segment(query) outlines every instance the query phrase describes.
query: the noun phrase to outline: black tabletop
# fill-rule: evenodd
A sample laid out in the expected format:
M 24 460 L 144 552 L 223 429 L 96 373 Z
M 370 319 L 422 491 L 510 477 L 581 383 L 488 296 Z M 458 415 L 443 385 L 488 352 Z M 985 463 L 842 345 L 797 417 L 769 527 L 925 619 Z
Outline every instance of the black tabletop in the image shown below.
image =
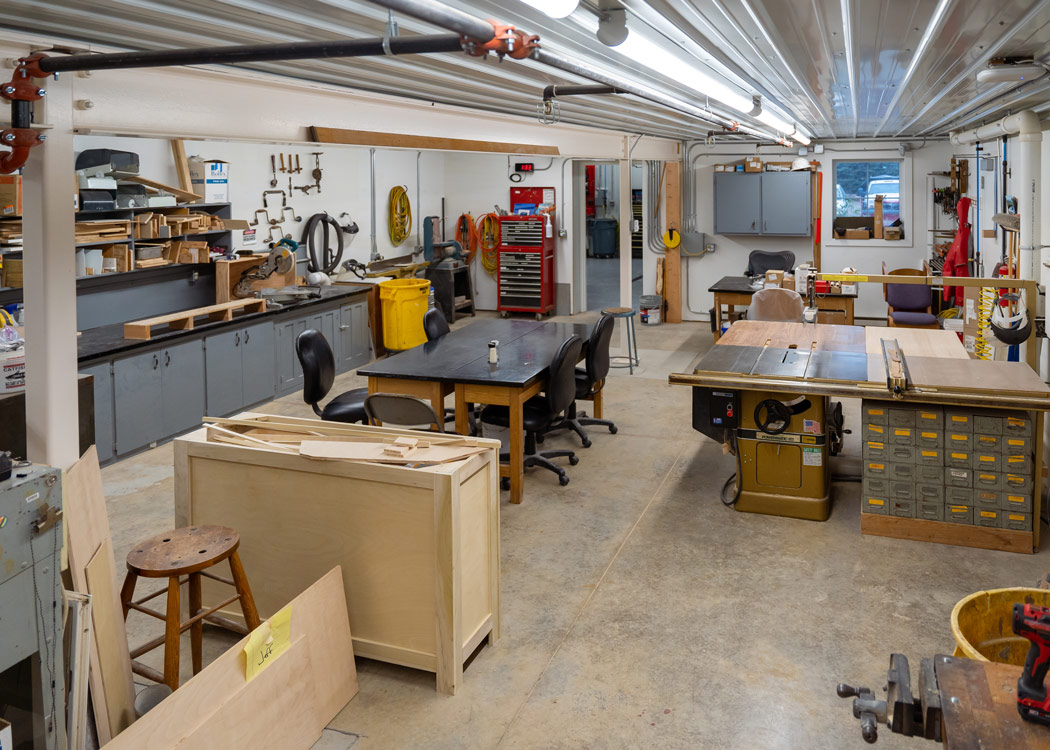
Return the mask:
M 753 294 L 763 287 L 756 287 L 752 286 L 753 281 L 751 277 L 745 276 L 725 276 L 708 288 L 708 292 L 721 292 Z M 818 296 L 835 296 L 858 297 L 857 291 L 851 294 L 822 294 Z
M 558 347 L 570 336 L 576 334 L 585 340 L 590 334 L 592 325 L 514 320 L 484 319 L 454 330 L 437 340 L 422 344 L 412 349 L 372 363 L 358 370 L 358 375 L 463 383 L 510 386 L 522 386 L 545 374 Z M 499 341 L 499 360 L 497 364 L 488 363 L 488 343 L 493 340 Z

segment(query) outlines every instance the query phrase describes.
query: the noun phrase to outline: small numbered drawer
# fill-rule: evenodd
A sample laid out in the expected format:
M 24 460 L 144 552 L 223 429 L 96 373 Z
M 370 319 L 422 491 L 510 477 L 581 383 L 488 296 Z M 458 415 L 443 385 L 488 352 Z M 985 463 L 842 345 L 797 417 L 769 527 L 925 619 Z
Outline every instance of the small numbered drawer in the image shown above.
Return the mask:
M 1029 455 L 1010 455 L 1003 458 L 1003 471 L 1013 474 L 1023 474 L 1032 475 L 1034 468 L 1033 458 Z
M 889 476 L 888 463 L 881 461 L 863 461 L 863 473 L 865 477 L 888 478 Z
M 961 450 L 947 449 L 944 454 L 945 460 L 944 466 L 958 468 L 972 468 L 972 455 L 969 451 Z
M 1016 474 L 1008 471 L 1003 476 L 1003 490 L 1017 494 L 1031 494 L 1033 487 L 1033 479 L 1031 474 Z
M 916 484 L 911 481 L 890 481 L 889 486 L 889 499 L 894 500 L 903 500 L 914 501 L 916 498 Z
M 943 466 L 926 465 L 916 464 L 915 481 L 922 483 L 943 485 Z
M 915 439 L 916 446 L 922 448 L 942 448 L 944 444 L 944 434 L 942 430 L 925 428 L 916 428 Z
M 1017 455 L 1031 455 L 1033 452 L 1033 438 L 1026 436 L 1004 436 L 1002 439 L 1002 452 L 1006 455 L 1010 456 Z
M 979 434 L 975 433 L 973 442 L 974 452 L 991 453 L 1002 453 L 1003 439 L 1002 435 Z
M 928 448 L 918 447 L 916 450 L 916 464 L 920 466 L 944 467 L 944 453 L 942 448 Z
M 1033 499 L 1031 495 L 1021 494 L 1014 494 L 1007 491 L 1000 493 L 1001 503 L 1000 507 L 1006 512 L 1025 513 L 1031 513 L 1033 509 Z
M 946 431 L 965 432 L 973 432 L 973 416 L 971 411 L 959 409 L 946 408 L 944 421 Z
M 974 470 L 972 486 L 975 490 L 1000 491 L 1003 487 L 1003 475 L 998 472 L 989 472 Z
M 1033 516 L 1029 513 L 1015 513 L 1008 511 L 1003 511 L 1000 516 L 1001 524 L 1001 528 L 1006 529 L 1020 531 L 1032 531 L 1033 527 Z
M 921 503 L 939 503 L 943 506 L 945 499 L 945 487 L 941 484 L 919 483 L 915 485 L 915 492 L 916 500 Z
M 973 430 L 975 434 L 979 433 L 991 435 L 1002 435 L 1003 431 L 1003 417 L 998 414 L 975 414 L 973 421 Z
M 915 517 L 920 519 L 940 521 L 944 521 L 945 506 L 943 502 L 928 502 L 918 501 L 916 504 L 916 512 Z
M 916 467 L 914 464 L 900 463 L 888 463 L 888 475 L 891 480 L 914 482 L 916 475 Z
M 969 488 L 963 487 L 945 486 L 945 500 L 946 504 L 972 506 L 972 496 L 973 490 Z
M 915 425 L 919 430 L 926 429 L 943 430 L 944 422 L 944 418 L 943 409 L 938 406 L 923 406 L 915 411 Z
M 983 509 L 975 507 L 973 510 L 973 521 L 974 525 L 996 528 L 1000 528 L 1001 524 L 1001 511 L 997 509 Z
M 891 427 L 914 427 L 916 423 L 916 414 L 914 409 L 889 407 L 887 410 L 887 424 Z
M 891 445 L 913 446 L 914 442 L 915 428 L 911 427 L 891 427 L 887 427 L 887 437 L 886 442 Z
M 872 441 L 885 443 L 887 439 L 888 428 L 884 425 L 864 423 L 863 428 L 863 439 L 866 441 Z
M 946 432 L 945 437 L 945 447 L 946 451 L 972 451 L 973 443 L 973 437 L 971 433 L 957 432 Z
M 887 425 L 887 407 L 878 402 L 863 401 L 862 404 L 862 423 L 866 425 L 868 424 Z
M 908 518 L 914 518 L 916 505 L 915 501 L 911 500 L 900 500 L 890 499 L 890 505 L 889 514 L 894 516 Z
M 884 497 L 874 497 L 865 495 L 862 500 L 862 511 L 868 513 L 874 514 L 887 515 L 889 511 L 889 501 Z
M 890 445 L 887 450 L 889 460 L 896 463 L 907 464 L 916 464 L 916 450 L 914 446 L 896 445 Z
M 1032 421 L 1030 415 L 1024 412 L 1009 413 L 1003 417 L 1003 435 L 1010 436 L 1033 437 L 1033 432 Z
M 862 455 L 864 459 L 884 461 L 889 460 L 889 452 L 885 443 L 877 441 L 864 441 L 862 448 Z
M 944 485 L 952 487 L 959 487 L 968 488 L 972 487 L 972 471 L 968 469 L 946 467 L 944 470 Z
M 973 452 L 973 462 L 972 467 L 977 471 L 989 471 L 998 472 L 1003 470 L 1002 465 L 1003 456 L 999 453 Z
M 889 497 L 889 480 L 882 478 L 875 478 L 865 477 L 862 483 L 862 494 L 866 496 L 871 496 L 885 498 Z
M 949 522 L 963 524 L 972 524 L 973 510 L 970 506 L 962 505 L 946 505 L 945 510 L 945 516 L 944 520 Z
M 980 508 L 997 509 L 1001 507 L 1001 493 L 993 490 L 979 489 L 974 488 L 972 494 L 972 505 L 975 509 Z

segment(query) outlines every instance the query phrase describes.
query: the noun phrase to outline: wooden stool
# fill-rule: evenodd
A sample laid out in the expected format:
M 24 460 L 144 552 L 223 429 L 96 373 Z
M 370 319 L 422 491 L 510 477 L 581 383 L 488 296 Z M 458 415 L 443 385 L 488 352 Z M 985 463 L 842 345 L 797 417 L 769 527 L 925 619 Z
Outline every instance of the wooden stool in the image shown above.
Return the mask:
M 623 318 L 627 327 L 627 356 L 610 356 L 610 367 L 618 368 L 627 367 L 633 376 L 633 367 L 639 366 L 639 361 L 634 323 L 635 310 L 631 307 L 612 307 L 601 310 L 603 314 L 608 314 L 615 318 Z
M 244 635 L 260 626 L 260 619 L 238 554 L 239 534 L 230 527 L 208 525 L 181 528 L 155 536 L 138 545 L 127 557 L 128 572 L 121 590 L 121 600 L 125 622 L 131 608 L 165 621 L 165 634 L 131 651 L 133 672 L 152 680 L 163 683 L 175 690 L 179 685 L 180 633 L 191 628 L 191 649 L 194 675 L 202 669 L 202 640 L 204 620 Z M 166 614 L 141 606 L 146 602 L 164 593 L 162 589 L 137 601 L 132 600 L 138 576 L 150 578 L 168 578 Z M 210 609 L 202 610 L 201 575 L 234 587 L 238 593 Z M 165 648 L 164 674 L 135 661 L 137 657 L 163 644 Z M 213 613 L 239 599 L 247 628 Z M 184 574 L 189 584 L 189 620 L 180 623 L 180 588 Z M 233 580 L 228 580 L 204 571 L 228 558 Z

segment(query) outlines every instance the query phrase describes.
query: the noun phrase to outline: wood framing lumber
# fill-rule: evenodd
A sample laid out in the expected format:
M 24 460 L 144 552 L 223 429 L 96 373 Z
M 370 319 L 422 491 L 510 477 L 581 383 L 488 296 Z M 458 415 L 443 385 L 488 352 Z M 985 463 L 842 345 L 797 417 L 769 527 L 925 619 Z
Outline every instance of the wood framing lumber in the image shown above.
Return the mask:
M 183 141 L 182 139 L 173 139 L 170 141 L 175 168 L 179 182 L 179 186 L 182 191 L 188 192 L 192 192 L 192 181 Z
M 667 323 L 682 323 L 681 288 L 681 260 L 680 247 L 666 247 L 664 258 L 664 298 L 666 302 L 666 315 L 665 319 Z M 672 161 L 665 163 L 663 188 L 665 221 L 665 227 L 669 230 L 681 231 L 681 166 L 679 162 Z
M 529 154 L 551 156 L 560 156 L 560 149 L 556 146 L 475 140 L 356 130 L 310 126 L 310 139 L 318 143 L 324 143 L 414 149 L 428 149 L 450 151 L 490 152 L 504 154 Z
M 242 299 L 229 301 L 217 304 L 125 323 L 123 328 L 124 338 L 142 340 L 151 339 L 151 327 L 166 324 L 172 330 L 188 330 L 194 327 L 195 318 L 207 315 L 210 321 L 228 321 L 233 319 L 233 312 L 241 310 L 248 312 L 264 312 L 266 307 L 266 301 L 259 299 Z
M 246 636 L 106 746 L 106 750 L 165 750 L 177 748 L 243 748 L 285 750 L 308 750 L 320 736 L 323 729 L 358 691 L 358 685 L 341 568 L 336 566 L 291 601 L 291 646 L 250 681 L 246 680 L 244 647 L 251 636 Z
M 120 178 L 125 181 L 136 183 L 155 190 L 162 190 L 171 193 L 180 201 L 186 203 L 190 203 L 203 200 L 203 197 L 195 193 L 184 190 L 139 176 L 129 176 Z

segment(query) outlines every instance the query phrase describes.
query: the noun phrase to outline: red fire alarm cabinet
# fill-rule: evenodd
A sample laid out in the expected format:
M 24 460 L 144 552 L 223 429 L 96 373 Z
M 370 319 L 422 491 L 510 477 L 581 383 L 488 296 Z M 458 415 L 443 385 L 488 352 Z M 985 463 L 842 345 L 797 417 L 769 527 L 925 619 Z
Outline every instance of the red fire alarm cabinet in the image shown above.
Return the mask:
M 498 250 L 498 311 L 503 318 L 510 312 L 532 312 L 538 319 L 553 310 L 555 289 L 554 233 L 551 215 L 541 214 L 537 215 L 509 215 L 500 217 L 500 244 Z

